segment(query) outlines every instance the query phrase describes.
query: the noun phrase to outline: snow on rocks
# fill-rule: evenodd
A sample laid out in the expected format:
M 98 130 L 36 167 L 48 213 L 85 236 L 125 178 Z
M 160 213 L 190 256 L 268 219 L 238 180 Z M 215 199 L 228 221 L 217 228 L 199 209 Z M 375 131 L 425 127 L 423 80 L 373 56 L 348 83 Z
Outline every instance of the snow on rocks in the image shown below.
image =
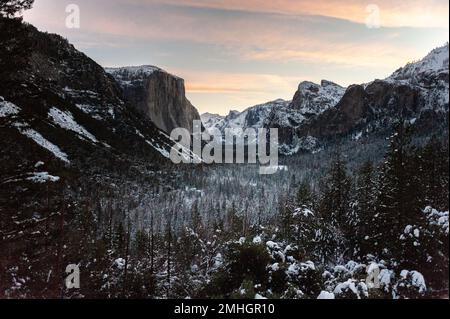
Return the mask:
M 14 104 L 10 102 L 4 100 L 4 98 L 0 96 L 0 118 L 3 117 L 8 117 L 13 115 L 17 115 L 20 111 L 20 108 Z
M 253 128 L 256 129 L 264 127 L 265 122 L 274 109 L 279 110 L 284 109 L 288 110 L 288 106 L 290 102 L 280 99 L 279 99 L 250 107 L 241 112 L 237 111 L 230 111 L 227 116 L 222 116 L 217 114 L 205 113 L 201 115 L 202 122 L 206 129 L 210 134 L 214 134 L 216 130 L 220 131 L 222 139 L 225 137 L 225 131 L 227 128 L 230 133 L 242 138 L 243 131 L 249 128 Z
M 110 74 L 115 75 L 124 75 L 136 77 L 143 76 L 148 76 L 152 74 L 157 71 L 162 71 L 162 69 L 158 67 L 150 65 L 143 65 L 141 66 L 129 66 L 114 68 L 105 68 L 105 71 Z
M 68 111 L 63 112 L 57 108 L 53 107 L 48 112 L 49 117 L 53 120 L 54 123 L 67 130 L 73 131 L 84 138 L 88 139 L 92 142 L 96 143 L 99 141 L 95 137 L 84 128 L 75 121 L 72 114 Z
M 154 144 L 151 142 L 147 140 L 145 140 L 146 143 L 152 147 L 157 151 L 163 156 L 166 158 L 170 158 L 170 154 L 169 151 L 156 144 Z
M 33 166 L 36 168 L 43 166 L 45 163 L 41 161 L 40 161 L 36 162 L 37 163 Z
M 60 177 L 51 175 L 47 172 L 36 172 L 31 174 L 33 175 L 29 177 L 26 179 L 35 183 L 36 183 L 56 182 L 60 180 Z
M 297 94 L 296 92 L 297 99 L 294 97 L 293 103 L 295 108 L 299 109 L 302 114 L 319 114 L 330 108 L 336 106 L 344 94 L 346 89 L 333 82 L 325 80 L 322 80 L 320 84 L 318 84 L 308 81 L 304 81 L 299 84 Z
M 98 114 L 99 113 L 97 107 L 92 105 L 86 104 L 76 104 L 76 107 L 86 114 L 90 115 L 93 118 L 97 120 L 103 120 L 103 117 Z
M 124 269 L 126 263 L 125 259 L 121 258 L 119 258 L 114 261 L 114 265 L 119 269 L 121 270 Z
M 121 86 L 131 86 L 135 81 L 142 82 L 146 78 L 150 76 L 157 71 L 161 72 L 168 73 L 167 72 L 155 66 L 149 65 L 144 65 L 142 66 L 130 66 L 115 68 L 105 68 L 106 72 L 111 75 L 118 81 Z
M 31 139 L 39 145 L 49 151 L 56 157 L 67 164 L 71 162 L 69 160 L 67 154 L 63 152 L 60 148 L 46 139 L 39 133 L 33 129 L 28 127 L 28 125 L 21 123 L 14 123 L 14 126 L 24 135 Z
M 448 72 L 449 64 L 449 48 L 448 43 L 441 47 L 436 48 L 429 53 L 426 57 L 419 61 L 407 64 L 405 67 L 401 68 L 393 73 L 388 79 L 393 79 L 397 80 L 408 79 L 414 78 L 422 74 L 438 73 L 447 70 Z
M 30 181 L 34 183 L 40 183 L 42 184 L 48 182 L 56 182 L 60 180 L 60 177 L 51 175 L 47 172 L 34 172 L 30 173 L 25 173 L 25 174 L 8 179 L 2 182 L 2 184 L 19 182 L 26 181 Z

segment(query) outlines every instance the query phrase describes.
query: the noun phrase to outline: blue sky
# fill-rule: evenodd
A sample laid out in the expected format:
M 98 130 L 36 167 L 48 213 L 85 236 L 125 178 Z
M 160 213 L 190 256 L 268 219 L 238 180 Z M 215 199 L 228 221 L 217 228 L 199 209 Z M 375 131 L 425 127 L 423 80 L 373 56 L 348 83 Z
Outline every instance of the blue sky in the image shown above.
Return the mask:
M 435 47 L 445 44 L 449 39 L 448 18 L 448 1 L 436 0 L 386 1 L 371 2 L 356 0 L 341 1 L 335 0 L 274 0 L 270 1 L 256 0 L 239 1 L 235 0 L 97 0 L 36 0 L 34 8 L 25 14 L 25 19 L 35 25 L 41 30 L 63 35 L 79 49 L 104 66 L 117 66 L 151 64 L 156 65 L 185 79 L 188 98 L 200 111 L 225 114 L 232 109 L 241 110 L 249 106 L 278 98 L 291 99 L 299 83 L 305 80 L 318 82 L 322 79 L 328 79 L 345 86 L 385 77 L 404 64 L 422 57 Z M 73 3 L 80 7 L 80 29 L 66 28 L 66 6 Z M 368 18 L 373 17 L 374 11 L 366 6 L 370 3 L 376 3 L 379 15 L 380 28 L 369 28 L 366 23 Z

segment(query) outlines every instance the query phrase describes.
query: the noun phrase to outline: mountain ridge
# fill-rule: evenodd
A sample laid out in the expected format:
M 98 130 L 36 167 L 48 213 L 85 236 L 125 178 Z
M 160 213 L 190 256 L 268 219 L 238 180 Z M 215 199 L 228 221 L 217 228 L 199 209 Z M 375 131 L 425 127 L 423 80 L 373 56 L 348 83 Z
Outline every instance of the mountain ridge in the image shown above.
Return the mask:
M 394 120 L 400 116 L 405 117 L 418 127 L 419 131 L 438 128 L 445 129 L 445 123 L 448 123 L 448 42 L 445 45 L 434 49 L 422 59 L 413 63 L 409 63 L 398 69 L 385 79 L 377 80 L 364 84 L 353 84 L 346 88 L 327 80 L 322 80 L 320 85 L 309 81 L 304 81 L 300 83 L 292 101 L 287 105 L 277 108 L 270 107 L 270 102 L 249 108 L 240 113 L 232 113 L 235 119 L 253 110 L 258 118 L 264 118 L 262 127 L 271 128 L 278 128 L 280 140 L 280 154 L 291 155 L 300 151 L 317 151 L 323 143 L 332 137 L 350 135 L 387 134 Z M 206 120 L 204 124 L 207 129 L 216 126 L 220 123 L 221 132 L 226 128 L 236 129 L 241 123 L 231 121 L 225 117 L 202 116 Z M 261 110 L 257 108 L 269 104 Z M 434 122 L 440 123 L 435 126 Z

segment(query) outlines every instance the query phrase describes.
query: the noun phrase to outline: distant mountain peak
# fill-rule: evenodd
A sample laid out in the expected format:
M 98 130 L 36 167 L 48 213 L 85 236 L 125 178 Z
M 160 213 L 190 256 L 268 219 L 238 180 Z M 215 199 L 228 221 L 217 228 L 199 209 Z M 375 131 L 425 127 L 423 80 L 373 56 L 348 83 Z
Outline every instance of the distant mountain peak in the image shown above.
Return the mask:
M 150 74 L 156 71 L 163 71 L 162 69 L 156 66 L 150 65 L 141 65 L 139 66 L 131 66 L 117 67 L 113 67 L 105 68 L 105 69 L 108 73 L 121 72 L 137 73 L 138 74 L 144 73 L 145 74 L 150 73 Z
M 202 117 L 208 118 L 209 117 L 225 117 L 221 115 L 216 113 L 204 112 L 206 113 L 202 113 L 201 116 Z
M 418 61 L 409 63 L 405 66 L 395 71 L 388 79 L 393 80 L 405 80 L 418 77 L 422 75 L 433 74 L 444 72 L 449 70 L 449 45 L 447 42 L 444 46 L 438 47 L 434 49 L 427 55 L 422 59 Z
M 343 88 L 343 87 L 336 83 L 328 80 L 323 79 L 322 81 L 321 79 L 321 86 L 324 87 L 332 86 L 334 87 Z
M 318 114 L 336 105 L 342 97 L 345 92 L 345 88 L 333 82 L 326 80 L 322 80 L 320 85 L 309 81 L 304 81 L 300 83 L 297 92 L 296 92 L 291 104 L 291 108 L 298 110 L 302 113 L 307 114 Z

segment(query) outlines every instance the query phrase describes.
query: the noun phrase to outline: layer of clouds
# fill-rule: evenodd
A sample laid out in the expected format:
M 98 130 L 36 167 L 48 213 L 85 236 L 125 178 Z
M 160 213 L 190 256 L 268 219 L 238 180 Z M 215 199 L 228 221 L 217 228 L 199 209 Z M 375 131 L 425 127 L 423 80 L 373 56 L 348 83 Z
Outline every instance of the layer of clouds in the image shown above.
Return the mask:
M 370 2 L 363 0 L 317 0 L 313 1 L 309 0 L 273 0 L 269 1 L 263 0 L 185 0 L 181 1 L 173 0 L 160 0 L 161 3 L 171 3 L 177 5 L 181 4 L 194 7 L 224 9 L 228 10 L 232 9 L 253 12 L 257 12 L 278 13 L 288 15 L 318 15 L 343 19 L 363 23 L 366 21 L 367 13 L 366 9 L 369 4 L 374 4 L 378 6 L 382 12 L 382 25 L 386 27 L 402 27 L 406 26 L 417 27 L 437 27 L 448 28 L 449 20 L 448 12 L 449 4 L 447 0 L 381 0 Z M 133 0 L 134 3 L 144 4 L 154 2 L 154 0 Z
M 407 62 L 421 57 L 434 47 L 448 41 L 448 1 L 427 0 L 423 1 L 415 0 L 411 1 L 383 0 L 376 3 L 380 7 L 381 29 L 368 29 L 365 24 L 367 2 L 355 0 L 344 1 L 330 0 L 274 0 L 270 1 L 254 0 L 209 0 L 152 0 L 68 1 L 40 0 L 35 3 L 35 8 L 26 14 L 26 19 L 41 29 L 62 34 L 102 65 L 109 66 L 144 64 L 156 64 L 186 79 L 187 89 L 191 98 L 201 111 L 210 110 L 225 114 L 230 107 L 242 108 L 265 101 L 260 99 L 291 98 L 299 81 L 306 79 L 317 81 L 324 77 L 344 85 L 372 80 L 377 77 L 384 77 Z M 81 12 L 81 29 L 66 29 L 65 24 L 65 6 L 71 3 L 79 4 Z

